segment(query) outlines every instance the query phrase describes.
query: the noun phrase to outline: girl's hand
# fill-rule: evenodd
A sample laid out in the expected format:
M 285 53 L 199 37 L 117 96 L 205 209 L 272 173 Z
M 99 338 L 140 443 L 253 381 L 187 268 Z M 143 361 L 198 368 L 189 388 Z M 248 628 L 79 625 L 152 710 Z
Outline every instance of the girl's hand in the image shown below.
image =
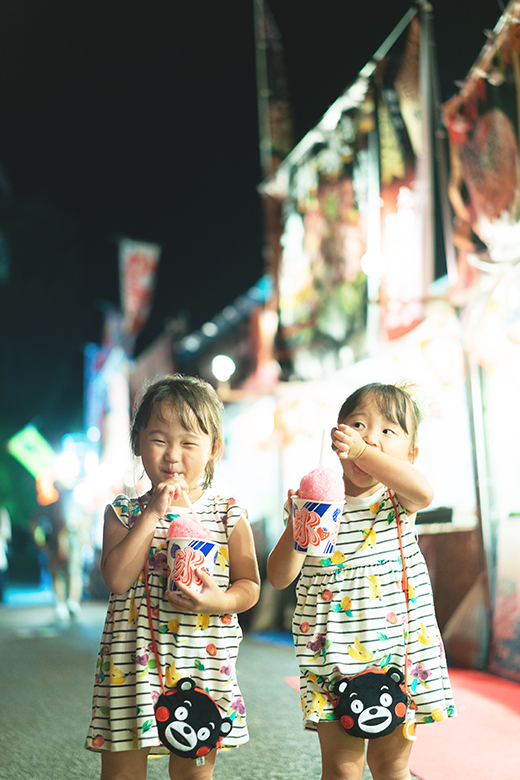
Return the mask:
M 201 593 L 194 593 L 186 586 L 178 584 L 182 593 L 167 591 L 166 595 L 171 605 L 176 609 L 189 612 L 208 614 L 237 614 L 252 608 L 258 601 L 260 589 L 260 581 L 252 532 L 245 515 L 239 520 L 230 534 L 228 546 L 229 554 L 229 587 L 225 591 L 220 589 L 215 579 L 202 568 L 194 569 L 202 582 Z
M 165 515 L 169 507 L 181 498 L 184 491 L 188 491 L 188 485 L 182 476 L 175 475 L 175 476 L 161 483 L 154 488 L 147 506 L 147 509 L 159 519 Z
M 187 586 L 181 583 L 177 586 L 181 592 L 167 590 L 166 595 L 168 600 L 174 609 L 178 611 L 208 614 L 221 614 L 227 612 L 226 601 L 227 603 L 226 594 L 218 586 L 213 577 L 206 572 L 204 568 L 196 567 L 195 572 L 202 581 L 202 590 L 198 593 L 193 591 Z
M 341 424 L 331 430 L 332 444 L 332 448 L 341 460 L 349 459 L 356 460 L 364 453 L 367 446 L 366 442 L 362 438 L 357 430 L 346 425 Z

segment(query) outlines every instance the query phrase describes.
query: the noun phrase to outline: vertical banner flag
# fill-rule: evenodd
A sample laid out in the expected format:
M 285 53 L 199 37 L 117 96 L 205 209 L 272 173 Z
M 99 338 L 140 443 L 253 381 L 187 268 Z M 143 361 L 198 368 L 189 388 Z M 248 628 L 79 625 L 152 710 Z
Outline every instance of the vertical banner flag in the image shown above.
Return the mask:
M 139 242 L 124 238 L 119 242 L 119 252 L 121 303 L 124 317 L 123 324 L 123 332 L 131 339 L 135 339 L 146 322 L 151 308 L 155 283 L 156 274 L 161 248 L 155 244 Z

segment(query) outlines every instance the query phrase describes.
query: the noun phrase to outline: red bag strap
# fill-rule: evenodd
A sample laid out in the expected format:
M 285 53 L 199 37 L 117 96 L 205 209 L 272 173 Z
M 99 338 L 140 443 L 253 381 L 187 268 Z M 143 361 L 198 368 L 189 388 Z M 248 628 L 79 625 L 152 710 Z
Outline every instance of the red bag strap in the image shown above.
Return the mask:
M 162 673 L 160 663 L 153 627 L 149 592 L 148 573 L 148 559 L 145 563 L 144 573 L 144 577 L 146 598 L 148 618 L 151 634 L 152 644 L 157 666 L 157 670 L 163 693 L 165 693 L 165 687 Z
M 395 510 L 396 522 L 403 573 L 401 583 L 402 589 L 404 593 L 407 612 L 407 619 L 409 616 L 409 588 L 402 536 L 401 524 L 396 502 L 392 493 L 389 488 L 388 491 L 389 495 Z M 407 639 L 405 651 L 404 670 L 404 683 L 405 693 L 408 694 L 407 672 L 409 640 L 410 632 L 409 620 L 408 618 L 407 633 Z
M 402 531 L 396 502 L 391 490 L 387 488 L 391 500 L 394 507 L 401 558 L 403 573 L 401 583 L 405 598 L 407 613 L 407 618 L 409 613 L 409 602 L 408 581 L 402 536 Z M 407 672 L 408 660 L 409 634 L 409 621 L 408 624 L 408 636 L 405 650 L 404 669 L 404 690 L 407 696 L 409 696 L 408 687 L 408 676 Z M 336 706 L 338 700 L 334 700 L 328 691 L 324 692 L 332 704 Z M 354 675 L 356 678 L 358 675 Z
M 149 592 L 148 571 L 148 557 L 146 558 L 144 569 L 144 580 L 146 600 L 148 618 L 151 634 L 152 645 L 157 666 L 157 670 L 163 693 L 165 693 L 165 688 L 164 681 L 160 664 L 156 641 L 153 628 L 152 615 Z M 142 513 L 144 508 L 141 497 L 138 497 L 138 502 Z

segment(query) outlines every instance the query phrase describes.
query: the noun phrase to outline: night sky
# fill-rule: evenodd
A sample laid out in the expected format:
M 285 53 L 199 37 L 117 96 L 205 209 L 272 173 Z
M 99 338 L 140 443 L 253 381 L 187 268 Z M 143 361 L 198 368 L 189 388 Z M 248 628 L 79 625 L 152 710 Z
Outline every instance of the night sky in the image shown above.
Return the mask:
M 259 156 L 252 0 L 124 0 L 46 0 L 3 0 L 0 6 L 0 194 L 0 270 L 9 260 L 9 278 L 0 282 L 2 319 L 0 339 L 2 401 L 0 433 L 4 438 L 33 420 L 51 440 L 82 426 L 83 344 L 100 340 L 104 306 L 118 303 L 117 238 L 122 235 L 163 245 L 153 312 L 137 343 L 138 353 L 161 333 L 166 318 L 185 316 L 189 332 L 201 325 L 256 282 L 263 273 L 261 204 L 256 189 L 262 178 Z M 271 0 L 270 7 L 282 37 L 297 142 L 302 138 L 353 79 L 410 7 L 405 0 Z M 455 91 L 454 81 L 463 79 L 485 43 L 484 28 L 494 28 L 505 5 L 495 0 L 433 0 L 434 24 L 443 101 Z

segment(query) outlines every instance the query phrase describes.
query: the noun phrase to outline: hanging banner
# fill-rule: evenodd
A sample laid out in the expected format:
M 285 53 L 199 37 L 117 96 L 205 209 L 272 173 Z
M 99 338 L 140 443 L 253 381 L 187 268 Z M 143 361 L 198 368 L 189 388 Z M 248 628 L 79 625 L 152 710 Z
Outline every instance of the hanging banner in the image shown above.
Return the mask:
M 135 338 L 142 329 L 147 320 L 151 308 L 155 283 L 156 274 L 161 248 L 155 244 L 136 242 L 129 239 L 122 239 L 119 244 L 120 287 L 121 305 L 124 317 L 123 324 L 123 331 L 129 338 Z
M 450 174 L 449 193 L 454 213 L 454 242 L 457 250 L 458 284 L 459 292 L 478 284 L 480 270 L 496 270 L 520 259 L 519 113 L 520 97 L 520 2 L 513 0 L 507 7 L 458 93 L 443 106 L 443 118 L 448 131 L 450 148 Z
M 261 191 L 284 200 L 285 225 L 282 238 L 283 254 L 279 277 L 280 313 L 279 346 L 299 378 L 312 379 L 357 360 L 366 352 L 367 275 L 375 284 L 369 284 L 369 302 L 377 306 L 376 341 L 382 343 L 398 338 L 414 328 L 423 318 L 427 287 L 433 278 L 432 175 L 428 161 L 432 151 L 429 143 L 430 123 L 424 131 L 425 92 L 429 92 L 429 58 L 423 59 L 421 43 L 430 23 L 411 8 L 352 84 L 262 186 Z
M 422 132 L 425 101 L 421 99 L 420 69 L 422 44 L 429 46 L 422 39 L 424 26 L 416 16 L 410 24 L 400 58 L 388 56 L 388 60 L 376 81 L 377 109 L 380 167 L 381 244 L 380 249 L 386 267 L 379 284 L 380 312 L 380 340 L 389 341 L 398 338 L 416 327 L 423 318 L 424 302 L 428 285 L 433 279 L 433 240 L 431 203 L 424 199 L 431 191 L 431 172 L 427 163 L 431 153 L 428 135 Z M 425 62 L 426 69 L 430 64 L 428 58 Z M 425 78 L 428 83 L 430 79 L 427 72 Z M 424 234 L 429 239 L 423 242 Z

